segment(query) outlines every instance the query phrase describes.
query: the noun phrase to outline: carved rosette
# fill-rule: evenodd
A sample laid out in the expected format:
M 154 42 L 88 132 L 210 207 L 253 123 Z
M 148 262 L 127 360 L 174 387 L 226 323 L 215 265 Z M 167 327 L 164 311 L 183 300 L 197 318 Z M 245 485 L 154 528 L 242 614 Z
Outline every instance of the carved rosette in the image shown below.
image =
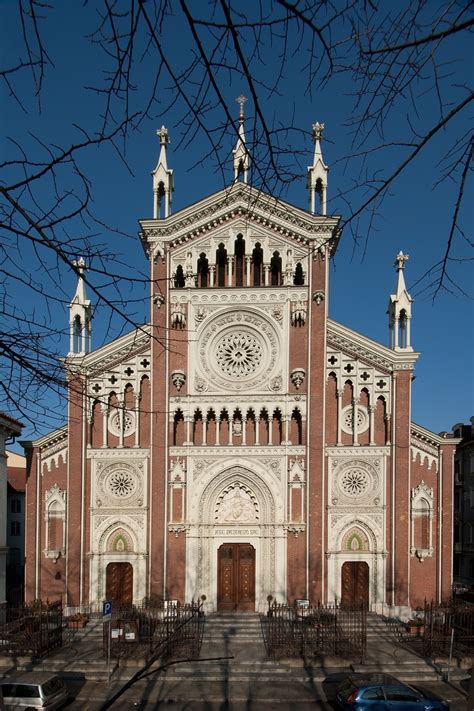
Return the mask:
M 280 390 L 283 382 L 281 373 L 277 371 L 278 363 L 278 356 L 281 351 L 281 343 L 275 324 L 263 315 L 245 310 L 221 312 L 205 323 L 198 344 L 198 359 L 194 383 L 197 391 L 219 391 Z

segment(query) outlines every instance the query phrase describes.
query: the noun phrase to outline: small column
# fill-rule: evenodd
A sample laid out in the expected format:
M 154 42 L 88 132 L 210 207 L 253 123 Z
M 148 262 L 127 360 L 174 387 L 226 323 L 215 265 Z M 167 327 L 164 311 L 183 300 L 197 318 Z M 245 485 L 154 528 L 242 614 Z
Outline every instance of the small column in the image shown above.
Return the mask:
M 341 440 L 342 432 L 342 405 L 343 389 L 337 389 L 337 446 L 342 445 L 342 438 Z
M 228 256 L 230 257 L 227 257 L 227 268 L 228 266 L 227 273 L 227 285 L 228 287 L 232 287 L 233 267 L 233 261 L 234 261 L 232 256 Z
M 265 286 L 269 286 L 269 273 L 270 267 L 268 264 L 264 264 L 263 266 L 264 272 L 264 284 Z
M 248 288 L 251 284 L 251 256 L 247 256 L 245 257 L 246 263 L 246 285 Z
M 118 404 L 119 422 L 119 442 L 118 447 L 123 449 L 124 443 L 124 419 L 125 405 L 123 401 Z
M 284 443 L 282 444 L 287 445 L 291 444 L 291 442 L 289 438 L 289 436 L 290 416 L 286 415 L 284 417 L 285 439 Z
M 172 481 L 168 481 L 169 490 L 170 510 L 169 515 L 169 519 L 170 521 L 174 521 L 174 506 L 173 508 L 174 500 L 174 485 Z
M 370 439 L 369 444 L 374 446 L 375 442 L 374 431 L 374 424 L 376 407 L 372 405 L 368 407 L 369 415 L 369 421 L 370 435 Z
M 228 442 L 229 446 L 234 444 L 233 437 L 234 421 L 234 418 L 230 419 L 230 415 L 229 414 L 228 425 Z
M 103 403 L 101 406 L 103 421 L 103 437 L 102 448 L 108 448 L 108 409 L 107 404 Z
M 399 317 L 395 315 L 394 319 L 393 344 L 392 348 L 394 349 L 398 349 L 399 343 Z
M 221 421 L 220 417 L 216 415 L 216 439 L 215 446 L 219 446 L 220 444 L 220 425 Z
M 135 398 L 135 419 L 136 423 L 135 432 L 135 442 L 134 446 L 138 448 L 140 443 L 140 407 L 141 395 L 136 393 Z
M 358 447 L 358 416 L 357 418 L 358 412 L 357 407 L 358 403 L 358 399 L 354 398 L 352 402 L 353 410 L 353 445 Z
M 246 437 L 248 419 L 246 414 L 245 418 L 242 414 L 242 445 L 246 445 Z
M 216 267 L 215 265 L 211 265 L 209 266 L 209 270 L 210 286 L 211 288 L 215 286 L 215 281 Z
M 185 418 L 186 434 L 186 440 L 185 445 L 189 446 L 193 444 L 190 438 L 191 428 L 191 418 L 188 414 Z
M 386 424 L 386 445 L 390 445 L 391 443 L 390 430 L 391 424 L 391 420 L 390 413 L 386 413 L 384 416 L 384 420 Z
M 207 417 L 206 415 L 205 417 L 203 413 L 203 420 L 202 419 L 203 425 L 203 443 L 202 441 L 203 446 L 207 446 L 207 438 L 208 422 Z
M 260 426 L 260 419 L 261 418 L 257 417 L 255 419 L 255 428 L 256 426 L 255 433 L 255 445 L 259 445 L 260 443 L 259 438 L 260 434 L 259 430 Z
M 269 416 L 271 415 L 269 413 L 268 420 L 268 445 L 272 445 L 273 444 L 272 440 L 273 432 L 273 416 Z

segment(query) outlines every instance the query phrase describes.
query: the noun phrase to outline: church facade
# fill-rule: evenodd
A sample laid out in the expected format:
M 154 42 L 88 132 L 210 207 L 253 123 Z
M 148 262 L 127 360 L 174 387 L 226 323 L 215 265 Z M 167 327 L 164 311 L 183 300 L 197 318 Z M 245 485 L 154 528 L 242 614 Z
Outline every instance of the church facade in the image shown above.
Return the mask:
M 447 599 L 452 581 L 452 516 L 454 439 L 435 434 L 411 422 L 411 383 L 418 354 L 412 349 L 410 329 L 412 302 L 404 282 L 405 254 L 396 259 L 396 288 L 389 301 L 390 347 L 381 345 L 329 318 L 329 264 L 340 240 L 339 217 L 326 214 L 327 167 L 321 155 L 321 124 L 314 125 L 315 158 L 307 173 L 311 207 L 307 212 L 255 189 L 248 182 L 249 158 L 241 111 L 232 185 L 175 214 L 170 211 L 174 176 L 167 164 L 168 131 L 160 129 L 161 153 L 153 176 L 154 218 L 141 221 L 141 242 L 149 260 L 152 289 L 150 323 L 94 351 L 90 347 L 92 313 L 83 278 L 84 264 L 78 261 L 78 288 L 70 307 L 71 343 L 66 365 L 69 377 L 68 421 L 65 426 L 27 445 L 26 599 L 62 596 L 67 605 L 86 605 L 108 599 L 125 604 L 153 597 L 186 601 L 203 597 L 207 610 L 265 610 L 268 599 L 364 605 L 380 613 L 406 614 L 427 599 Z

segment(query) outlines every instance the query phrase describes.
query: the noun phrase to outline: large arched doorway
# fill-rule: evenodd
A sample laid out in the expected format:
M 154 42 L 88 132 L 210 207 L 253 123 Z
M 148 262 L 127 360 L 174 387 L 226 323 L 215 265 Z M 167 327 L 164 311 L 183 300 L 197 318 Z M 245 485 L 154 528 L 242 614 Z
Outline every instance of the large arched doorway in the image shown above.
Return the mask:
M 255 611 L 255 550 L 252 545 L 245 543 L 227 543 L 220 546 L 218 550 L 218 584 L 217 609 L 224 611 Z
M 114 562 L 108 564 L 106 570 L 106 599 L 112 601 L 115 606 L 131 605 L 133 602 L 133 566 L 127 562 Z
M 342 567 L 341 576 L 341 605 L 344 607 L 362 606 L 368 610 L 369 604 L 369 567 L 367 563 L 363 561 L 356 561 L 352 562 L 345 562 Z

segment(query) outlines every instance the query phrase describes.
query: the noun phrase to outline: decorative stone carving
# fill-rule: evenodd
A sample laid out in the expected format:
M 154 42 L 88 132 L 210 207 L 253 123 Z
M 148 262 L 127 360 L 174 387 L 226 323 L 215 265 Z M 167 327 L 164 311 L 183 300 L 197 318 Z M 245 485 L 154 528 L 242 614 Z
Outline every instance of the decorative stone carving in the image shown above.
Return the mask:
M 100 471 L 96 467 L 95 496 L 95 506 L 105 508 L 140 507 L 143 505 L 144 496 L 143 483 L 143 463 L 131 463 L 124 461 L 116 461 L 105 466 Z
M 353 425 L 354 409 L 354 405 L 349 405 L 342 409 L 342 418 L 341 427 L 343 431 L 349 434 L 353 434 L 354 429 Z M 364 406 L 357 405 L 357 429 L 359 434 L 365 432 L 369 427 L 369 418 L 367 410 Z
M 107 481 L 108 488 L 111 494 L 119 498 L 129 498 L 134 492 L 136 488 L 136 481 L 129 472 L 120 470 L 112 473 Z
M 165 298 L 163 294 L 159 293 L 155 293 L 153 296 L 153 304 L 159 308 L 165 303 Z
M 378 473 L 380 462 L 374 461 L 370 462 L 359 459 L 349 459 L 340 461 L 332 461 L 333 482 L 332 493 L 332 505 L 356 505 L 365 506 L 372 505 L 379 506 L 381 494 L 380 487 L 380 477 Z
M 195 320 L 196 325 L 199 325 L 204 320 L 206 316 L 206 312 L 204 308 L 202 307 L 198 307 L 195 312 L 194 318 Z
M 301 368 L 296 368 L 291 371 L 290 378 L 292 383 L 298 389 L 303 384 L 306 374 L 305 369 Z
M 203 392 L 207 391 L 208 387 L 205 381 L 201 378 L 196 378 L 195 381 L 195 388 L 197 392 Z
M 269 388 L 270 390 L 276 392 L 280 391 L 282 387 L 282 377 L 279 375 L 275 377 L 270 381 Z
M 221 338 L 218 342 L 216 348 L 216 358 L 218 366 L 225 375 L 237 378 L 247 377 L 253 374 L 261 364 L 263 356 L 263 348 L 257 337 L 245 332 L 239 331 L 235 331 Z
M 171 373 L 171 379 L 173 384 L 178 392 L 181 390 L 186 381 L 186 376 L 183 370 L 176 370 Z
M 249 489 L 243 485 L 237 482 L 226 488 L 217 501 L 215 520 L 218 523 L 249 523 L 259 521 L 258 505 L 255 497 Z
M 307 306 L 306 302 L 302 301 L 297 301 L 291 303 L 291 322 L 293 326 L 300 325 L 304 325 L 306 321 L 307 313 Z
M 325 299 L 325 295 L 324 291 L 320 290 L 316 290 L 318 291 L 313 292 L 312 297 L 313 301 L 318 305 Z
M 173 304 L 171 309 L 171 313 L 170 318 L 172 327 L 177 328 L 185 328 L 186 324 L 186 320 L 185 311 L 184 305 L 180 304 Z
M 110 413 L 108 421 L 108 428 L 111 433 L 112 434 L 118 437 L 121 435 L 121 430 L 120 426 L 122 417 L 123 417 L 123 433 L 124 437 L 134 434 L 136 429 L 136 422 L 135 413 L 130 410 L 124 410 L 120 411 L 116 409 Z

